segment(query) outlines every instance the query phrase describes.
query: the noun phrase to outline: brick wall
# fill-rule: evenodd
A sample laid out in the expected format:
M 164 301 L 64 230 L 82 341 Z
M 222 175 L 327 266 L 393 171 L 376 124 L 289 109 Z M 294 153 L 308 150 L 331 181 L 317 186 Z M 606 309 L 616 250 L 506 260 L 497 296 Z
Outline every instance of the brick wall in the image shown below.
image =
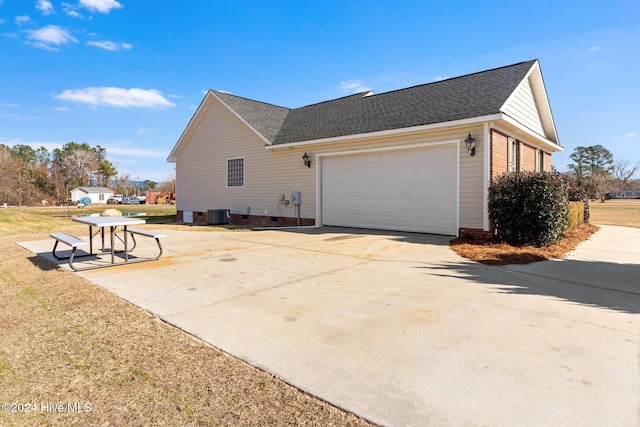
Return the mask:
M 254 225 L 271 226 L 298 226 L 298 219 L 289 217 L 277 217 L 254 215 L 230 214 L 230 224 Z M 199 212 L 193 211 L 193 222 L 207 224 L 208 216 L 207 212 Z M 315 218 L 301 218 L 300 221 L 302 226 L 315 226 Z M 182 209 L 177 212 L 177 221 L 183 221 L 184 217 Z
M 490 175 L 492 178 L 508 172 L 508 137 L 510 136 L 491 128 L 490 137 Z M 520 171 L 536 171 L 536 149 L 528 144 L 517 141 L 516 146 L 516 170 Z M 551 171 L 551 161 L 552 157 L 550 153 L 543 152 L 543 163 L 544 171 Z
M 290 217 L 273 217 L 269 216 L 253 215 L 231 214 L 230 217 L 230 222 L 234 224 L 272 226 L 298 226 L 298 219 Z M 300 218 L 300 226 L 315 226 L 315 218 Z
M 508 140 L 508 136 L 493 129 L 492 128 L 490 136 L 490 176 L 493 177 L 501 175 L 508 171 L 508 145 L 507 147 Z
M 519 165 L 521 165 L 521 171 L 536 171 L 536 166 L 535 162 L 536 160 L 536 152 L 535 148 L 523 143 L 518 144 L 519 148 Z
M 552 170 L 552 155 L 549 153 L 544 152 L 544 159 L 543 161 L 544 171 L 549 172 Z

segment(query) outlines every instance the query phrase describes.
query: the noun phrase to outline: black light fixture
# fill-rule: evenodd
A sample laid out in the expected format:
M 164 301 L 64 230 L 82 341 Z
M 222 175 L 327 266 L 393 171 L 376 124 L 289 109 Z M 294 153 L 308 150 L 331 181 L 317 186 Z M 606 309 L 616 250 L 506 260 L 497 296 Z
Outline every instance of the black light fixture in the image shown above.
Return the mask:
M 472 137 L 470 133 L 469 133 L 467 138 L 464 141 L 470 155 L 473 156 L 475 155 L 475 138 Z
M 303 161 L 305 165 L 306 166 L 310 168 L 311 164 L 311 160 L 309 155 L 305 152 L 303 156 L 302 157 Z

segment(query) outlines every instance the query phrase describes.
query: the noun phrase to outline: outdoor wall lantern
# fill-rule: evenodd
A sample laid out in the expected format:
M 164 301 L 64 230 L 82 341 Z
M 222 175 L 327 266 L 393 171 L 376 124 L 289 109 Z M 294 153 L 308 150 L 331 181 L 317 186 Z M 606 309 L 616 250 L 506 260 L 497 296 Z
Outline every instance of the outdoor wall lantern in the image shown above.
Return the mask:
M 469 133 L 467 138 L 464 141 L 470 155 L 473 156 L 475 155 L 475 138 L 472 137 L 470 133 Z
M 305 152 L 303 156 L 302 157 L 304 163 L 309 169 L 311 165 L 311 160 L 309 155 Z

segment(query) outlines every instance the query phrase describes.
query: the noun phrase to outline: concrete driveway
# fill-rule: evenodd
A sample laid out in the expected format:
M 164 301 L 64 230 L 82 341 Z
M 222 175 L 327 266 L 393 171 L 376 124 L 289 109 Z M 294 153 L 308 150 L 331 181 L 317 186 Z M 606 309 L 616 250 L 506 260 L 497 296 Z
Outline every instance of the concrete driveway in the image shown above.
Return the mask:
M 454 254 L 448 247 L 449 238 L 429 235 L 331 228 L 248 232 L 169 231 L 164 243 L 165 255 L 160 261 L 81 272 L 82 276 L 223 350 L 265 370 L 310 393 L 376 423 L 392 426 L 501 425 L 561 425 L 566 426 L 639 425 L 640 392 L 640 229 L 605 226 L 564 260 L 542 262 L 523 266 L 491 267 L 471 262 Z

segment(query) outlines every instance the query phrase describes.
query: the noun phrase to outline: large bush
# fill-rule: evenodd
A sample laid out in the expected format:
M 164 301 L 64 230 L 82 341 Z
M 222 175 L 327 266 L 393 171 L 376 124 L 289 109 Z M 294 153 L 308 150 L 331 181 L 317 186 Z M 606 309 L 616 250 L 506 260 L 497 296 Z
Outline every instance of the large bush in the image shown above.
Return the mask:
M 518 172 L 508 173 L 494 179 L 489 188 L 489 214 L 495 229 L 495 236 L 497 240 L 513 245 L 523 245 L 548 246 L 563 238 L 567 226 L 569 182 L 562 174 L 555 172 Z

